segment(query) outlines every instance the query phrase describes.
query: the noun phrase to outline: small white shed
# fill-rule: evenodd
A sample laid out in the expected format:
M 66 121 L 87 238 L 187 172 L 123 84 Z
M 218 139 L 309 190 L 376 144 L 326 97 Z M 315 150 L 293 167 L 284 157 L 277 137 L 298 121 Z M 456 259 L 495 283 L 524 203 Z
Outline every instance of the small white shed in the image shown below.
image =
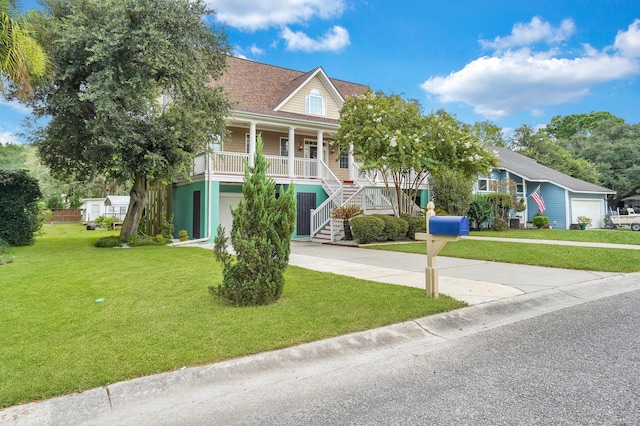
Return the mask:
M 107 196 L 104 202 L 105 208 L 105 212 L 106 216 L 115 218 L 116 221 L 123 221 L 126 215 L 127 211 L 130 201 L 130 196 Z
M 80 207 L 82 214 L 82 219 L 83 223 L 93 222 L 99 217 L 105 215 L 105 202 L 106 198 L 85 198 L 81 200 L 83 203 Z

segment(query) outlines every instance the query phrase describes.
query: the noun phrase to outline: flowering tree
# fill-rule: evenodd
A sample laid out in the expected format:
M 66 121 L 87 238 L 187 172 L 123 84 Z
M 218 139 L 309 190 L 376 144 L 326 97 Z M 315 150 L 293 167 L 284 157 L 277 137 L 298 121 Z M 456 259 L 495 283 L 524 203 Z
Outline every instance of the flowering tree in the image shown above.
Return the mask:
M 398 206 L 402 205 L 400 198 L 404 189 L 415 202 L 419 186 L 429 174 L 445 169 L 452 169 L 468 177 L 487 172 L 496 165 L 496 158 L 480 144 L 469 126 L 459 122 L 443 110 L 423 117 L 420 104 L 414 100 L 406 100 L 398 95 L 386 95 L 382 92 L 374 93 L 370 91 L 362 95 L 348 98 L 341 111 L 340 126 L 336 139 L 343 148 L 352 143 L 354 153 L 363 164 L 362 171 L 379 171 L 388 187 L 392 183 L 395 188 L 398 199 Z

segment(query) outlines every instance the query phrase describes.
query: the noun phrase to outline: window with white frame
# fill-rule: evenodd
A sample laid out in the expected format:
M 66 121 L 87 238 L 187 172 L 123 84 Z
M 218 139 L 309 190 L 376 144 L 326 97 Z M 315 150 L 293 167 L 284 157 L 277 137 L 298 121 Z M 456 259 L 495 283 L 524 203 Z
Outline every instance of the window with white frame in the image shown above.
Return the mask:
M 349 167 L 349 157 L 348 153 L 344 152 L 346 153 L 341 152 L 340 154 L 339 161 L 339 168 L 342 169 L 348 169 Z
M 219 152 L 223 151 L 223 147 L 222 140 L 221 136 L 217 134 L 213 134 L 212 137 L 211 147 L 213 152 Z
M 288 156 L 289 149 L 289 145 L 288 138 L 280 138 L 280 156 L 284 156 L 284 157 Z
M 524 193 L 524 187 L 523 183 L 516 183 L 516 193 Z
M 318 89 L 312 89 L 306 97 L 305 107 L 306 113 L 320 115 L 326 115 L 326 100 Z
M 250 151 L 250 135 L 248 132 L 245 136 L 245 153 L 249 153 Z
M 477 183 L 477 187 L 479 192 L 497 192 L 498 182 L 496 179 L 483 178 L 480 178 Z

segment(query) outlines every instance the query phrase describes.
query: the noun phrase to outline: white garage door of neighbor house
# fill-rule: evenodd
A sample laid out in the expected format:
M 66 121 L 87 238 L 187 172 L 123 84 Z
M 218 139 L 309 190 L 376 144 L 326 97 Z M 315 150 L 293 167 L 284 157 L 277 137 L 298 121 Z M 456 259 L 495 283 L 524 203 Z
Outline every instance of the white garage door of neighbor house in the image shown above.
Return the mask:
M 603 200 L 588 200 L 572 199 L 572 223 L 578 223 L 578 216 L 585 216 L 592 219 L 591 228 L 602 228 L 604 225 L 604 215 Z
M 225 233 L 228 237 L 232 228 L 232 224 L 233 218 L 231 212 L 231 208 L 236 208 L 239 201 L 244 198 L 242 194 L 220 194 L 219 213 L 219 222 L 225 229 Z

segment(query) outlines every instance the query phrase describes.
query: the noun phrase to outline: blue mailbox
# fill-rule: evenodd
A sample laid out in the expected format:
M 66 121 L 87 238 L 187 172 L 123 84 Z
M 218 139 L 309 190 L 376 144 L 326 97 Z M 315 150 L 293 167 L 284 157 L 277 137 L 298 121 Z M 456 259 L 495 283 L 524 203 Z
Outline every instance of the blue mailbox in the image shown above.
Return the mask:
M 429 221 L 429 234 L 434 235 L 457 236 L 469 236 L 469 222 L 467 217 L 461 216 L 432 216 Z

